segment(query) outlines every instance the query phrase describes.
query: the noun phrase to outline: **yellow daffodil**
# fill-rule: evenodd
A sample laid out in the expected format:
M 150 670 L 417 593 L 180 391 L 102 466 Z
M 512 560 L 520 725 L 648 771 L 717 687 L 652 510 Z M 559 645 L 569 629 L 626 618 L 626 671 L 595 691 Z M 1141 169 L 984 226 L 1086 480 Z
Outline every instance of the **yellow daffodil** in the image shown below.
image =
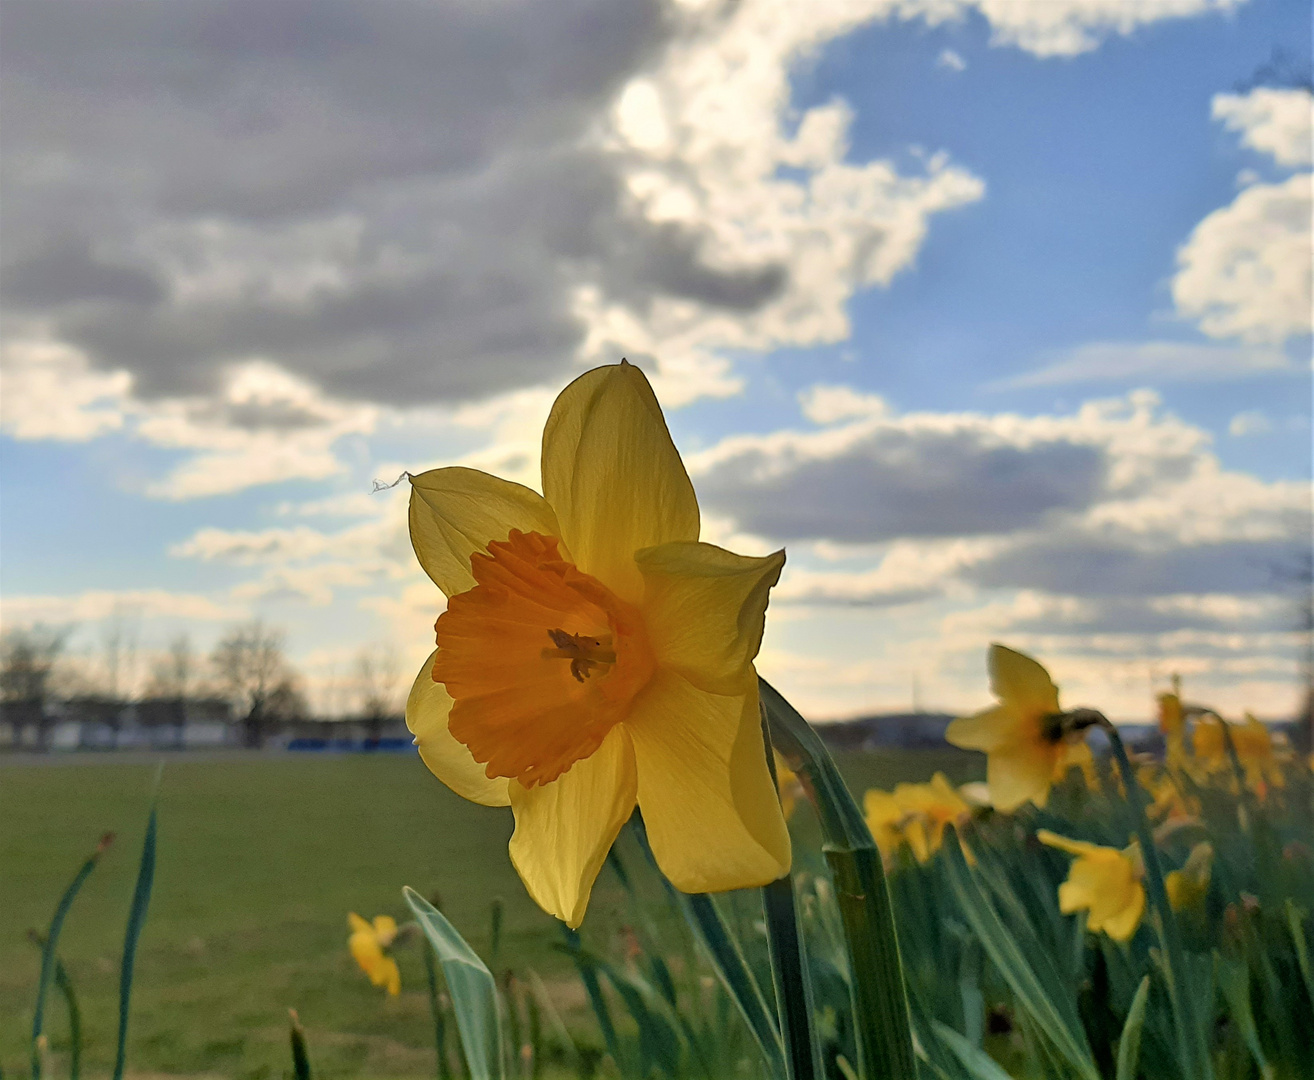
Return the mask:
M 1139 775 L 1140 782 L 1153 799 L 1147 811 L 1153 820 L 1171 823 L 1187 821 L 1198 817 L 1200 810 L 1199 800 L 1193 796 L 1186 796 L 1174 776 L 1160 773 L 1152 767 L 1146 766 Z
M 542 493 L 466 467 L 437 469 L 411 478 L 410 533 L 419 562 L 448 599 L 436 626 L 437 648 L 418 674 L 407 703 L 407 720 L 427 767 L 458 794 L 486 805 L 510 805 L 516 821 L 509 854 L 529 892 L 543 908 L 574 927 L 582 920 L 593 883 L 613 840 L 638 803 L 656 860 L 672 883 L 686 892 L 720 891 L 765 884 L 789 871 L 789 836 L 765 757 L 753 661 L 760 645 L 768 596 L 785 562 L 783 552 L 756 559 L 699 542 L 699 508 L 653 392 L 640 370 L 624 362 L 580 375 L 556 399 L 542 437 Z
M 389 995 L 395 996 L 400 993 L 400 973 L 396 960 L 385 952 L 397 937 L 397 924 L 392 917 L 384 915 L 376 916 L 372 924 L 354 912 L 349 914 L 348 921 L 352 931 L 348 944 L 349 950 L 359 966 L 369 977 L 374 986 L 385 986 Z
M 937 772 L 929 783 L 920 784 L 900 783 L 894 789 L 893 798 L 905 815 L 904 834 L 917 861 L 924 864 L 941 846 L 946 825 L 960 821 L 970 816 L 970 806 L 941 772 Z
M 1158 694 L 1158 727 L 1165 739 L 1166 759 L 1169 766 L 1173 768 L 1180 768 L 1185 760 L 1185 716 L 1180 696 L 1175 692 Z
M 987 752 L 987 779 L 992 801 L 999 810 L 1012 811 L 1030 800 L 1043 807 L 1056 776 L 1062 777 L 1071 762 L 1080 764 L 1082 739 L 1079 734 L 1066 735 L 1057 719 L 1060 712 L 1058 691 L 1044 668 L 1030 657 L 998 644 L 991 644 L 988 661 L 992 690 L 1000 704 L 974 715 L 952 721 L 945 735 L 949 742 L 961 747 Z
M 805 797 L 805 792 L 801 781 L 797 775 L 788 765 L 778 751 L 774 753 L 778 792 L 784 816 L 787 821 L 791 819 L 799 799 Z
M 1268 727 L 1247 712 L 1245 724 L 1229 724 L 1225 731 L 1230 735 L 1239 761 L 1244 771 L 1247 786 L 1263 796 L 1269 785 L 1281 787 L 1285 781 Z M 1193 751 L 1198 764 L 1211 772 L 1224 771 L 1230 767 L 1226 747 L 1224 721 L 1215 716 L 1204 716 L 1195 724 L 1193 732 Z
M 1136 843 L 1123 850 L 1065 838 L 1047 830 L 1039 830 L 1037 836 L 1041 842 L 1076 856 L 1065 882 L 1061 884 L 1058 891 L 1060 910 L 1066 915 L 1084 909 L 1088 911 L 1087 928 L 1093 932 L 1103 932 L 1115 940 L 1125 942 L 1133 936 L 1143 916 L 1146 899 L 1142 878 L 1144 873 L 1139 848 Z
M 867 825 L 884 859 L 888 862 L 896 854 L 903 839 L 902 824 L 905 812 L 892 794 L 878 789 L 869 789 L 864 796 L 864 811 Z
M 1169 872 L 1165 878 L 1165 886 L 1171 906 L 1175 910 L 1184 910 L 1202 905 L 1207 894 L 1210 880 L 1213 848 L 1207 840 L 1194 845 L 1183 868 Z

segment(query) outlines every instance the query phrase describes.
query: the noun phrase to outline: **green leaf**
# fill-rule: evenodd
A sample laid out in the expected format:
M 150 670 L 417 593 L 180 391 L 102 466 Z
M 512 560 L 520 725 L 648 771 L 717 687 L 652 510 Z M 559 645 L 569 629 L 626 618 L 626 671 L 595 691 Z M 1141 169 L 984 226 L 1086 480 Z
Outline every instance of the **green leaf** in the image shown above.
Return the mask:
M 113 834 L 105 834 L 95 850 L 84 862 L 65 891 L 57 905 L 42 946 L 42 959 L 35 1005 L 31 1041 L 31 1067 L 33 1080 L 40 1080 L 41 1070 L 41 1061 L 38 1049 L 38 1041 L 43 1032 L 45 1004 L 51 984 L 56 975 L 57 958 L 56 951 L 59 937 L 66 917 L 77 894 L 113 838 Z
M 1311 965 L 1304 927 L 1304 919 L 1307 913 L 1291 899 L 1287 898 L 1284 907 L 1287 925 L 1296 951 L 1297 963 L 1303 979 L 1310 1002 L 1314 1005 L 1314 976 L 1311 971 Z
M 411 888 L 404 887 L 403 895 L 437 956 L 445 975 L 471 1080 L 504 1080 L 505 1074 L 501 1006 L 494 978 L 488 968 L 459 933 L 436 908 Z
M 308 1048 L 304 1029 L 300 1022 L 296 1010 L 290 1008 L 289 1012 L 290 1024 L 290 1042 L 293 1061 L 293 1073 L 296 1080 L 313 1080 L 308 1055 Z
M 990 1056 L 967 1040 L 964 1036 L 950 1027 L 933 1019 L 931 1025 L 937 1037 L 953 1052 L 971 1080 L 1011 1080 L 1008 1073 L 997 1064 Z
M 1250 974 L 1247 965 L 1243 961 L 1227 960 L 1216 949 L 1213 954 L 1215 975 L 1219 987 L 1228 1005 L 1229 1019 L 1236 1024 L 1243 1040 L 1259 1068 L 1261 1076 L 1268 1080 L 1275 1074 L 1261 1047 L 1252 1009 L 1250 990 Z
M 881 857 L 861 811 L 820 738 L 803 717 L 769 683 L 759 678 L 760 698 L 773 741 L 790 764 L 807 782 L 823 831 L 825 856 L 832 872 L 847 943 L 859 1074 L 884 1080 L 916 1080 L 917 1072 L 908 1002 L 892 906 Z
M 1100 1080 L 1068 991 L 1062 986 L 1044 954 L 1031 953 L 1048 977 L 1042 979 L 1000 917 L 993 903 L 984 891 L 965 861 L 955 833 L 947 830 L 943 850 L 946 855 L 947 875 L 962 911 L 992 962 L 1009 986 L 1018 1002 L 1034 1020 L 1036 1028 L 1079 1075 L 1088 1080 Z
M 1140 1042 L 1148 1005 L 1150 982 L 1150 975 L 1144 975 L 1133 998 L 1119 1041 L 1116 1070 L 1116 1080 L 1135 1080 L 1139 1060 Z
M 151 895 L 156 863 L 157 811 L 154 796 L 147 824 L 134 892 L 126 930 L 120 975 L 118 1038 L 115 1065 L 113 1075 L 114 1080 L 122 1080 L 126 1064 L 128 1021 L 137 947 L 145 921 Z M 157 770 L 156 785 L 158 790 L 159 774 Z

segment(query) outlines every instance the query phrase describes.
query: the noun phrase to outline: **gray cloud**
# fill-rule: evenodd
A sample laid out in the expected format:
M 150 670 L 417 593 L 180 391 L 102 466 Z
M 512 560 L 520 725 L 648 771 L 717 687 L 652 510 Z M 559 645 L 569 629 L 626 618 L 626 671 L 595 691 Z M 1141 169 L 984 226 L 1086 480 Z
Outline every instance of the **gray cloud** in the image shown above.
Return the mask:
M 900 537 L 939 537 L 1007 533 L 1035 526 L 1057 512 L 1084 509 L 1100 496 L 1107 464 L 1102 448 L 1055 440 L 1025 446 L 1001 445 L 980 432 L 904 429 L 882 427 L 842 454 L 821 459 L 776 456 L 755 448 L 722 460 L 697 479 L 701 499 L 710 506 L 733 517 L 741 529 L 778 540 L 826 539 L 853 543 L 882 541 Z
M 753 311 L 779 294 L 788 279 L 783 266 L 713 267 L 702 260 L 703 236 L 675 226 L 654 226 L 636 213 L 619 180 L 619 162 L 585 138 L 624 80 L 653 62 L 678 28 L 659 2 L 358 3 L 335 0 L 192 0 L 185 4 L 17 0 L 7 5 L 0 54 L 6 147 L 0 174 L 5 212 L 5 263 L 0 289 L 6 314 L 40 317 L 104 368 L 128 368 L 142 396 L 210 391 L 225 365 L 255 356 L 272 359 L 340 395 L 397 403 L 474 397 L 562 375 L 583 333 L 569 306 L 572 287 L 585 276 L 605 277 L 609 294 L 638 306 L 666 294 L 737 312 Z
M 1300 549 L 1293 540 L 1250 541 L 1238 540 L 1144 550 L 1124 540 L 1108 540 L 1058 531 L 1011 547 L 998 555 L 963 570 L 962 576 L 982 586 L 1039 589 L 1058 594 L 1100 598 L 1202 594 L 1270 594 L 1281 589 L 1273 568 L 1291 564 Z

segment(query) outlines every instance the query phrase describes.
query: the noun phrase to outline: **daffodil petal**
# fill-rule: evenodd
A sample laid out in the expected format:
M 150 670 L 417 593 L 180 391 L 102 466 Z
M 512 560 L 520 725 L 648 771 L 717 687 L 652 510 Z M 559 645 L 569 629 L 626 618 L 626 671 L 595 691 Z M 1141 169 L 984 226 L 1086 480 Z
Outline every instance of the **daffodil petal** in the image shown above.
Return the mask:
M 484 766 L 475 761 L 467 747 L 452 736 L 448 727 L 448 715 L 453 703 L 443 684 L 434 681 L 431 675 L 436 649 L 424 663 L 416 677 L 407 700 L 406 715 L 407 726 L 414 736 L 422 759 L 433 774 L 456 793 L 469 800 L 488 806 L 509 806 L 508 781 L 504 778 L 489 779 Z
M 988 666 L 993 693 L 1002 701 L 1012 704 L 1022 711 L 1042 715 L 1059 712 L 1058 692 L 1045 668 L 1032 658 L 994 642 L 988 653 Z
M 1003 812 L 1012 812 L 1029 800 L 1042 808 L 1047 800 L 1054 766 L 1054 756 L 1035 746 L 1025 745 L 1017 748 L 1007 748 L 990 753 L 987 762 L 987 781 L 994 806 Z
M 349 926 L 353 933 L 364 932 L 372 932 L 372 927 L 370 923 L 354 912 L 348 913 L 348 920 Z
M 381 970 L 386 984 L 387 992 L 390 996 L 399 996 L 401 987 L 399 966 L 393 957 L 385 957 Z
M 764 557 L 745 557 L 707 543 L 675 542 L 639 551 L 634 557 L 644 582 L 643 608 L 646 628 L 658 663 L 678 672 L 700 689 L 723 694 L 741 693 L 762 639 L 769 590 L 776 584 L 785 560 L 783 550 Z
M 592 755 L 579 761 L 555 781 L 527 789 L 517 781 L 510 782 L 510 800 L 516 823 L 510 846 L 510 857 L 531 896 L 543 909 L 575 928 L 582 922 L 594 881 L 616 836 L 633 811 L 637 797 L 633 748 L 624 727 L 617 725 Z
M 471 468 L 453 467 L 431 470 L 410 478 L 409 534 L 419 563 L 448 598 L 475 586 L 470 565 L 470 554 L 485 550 L 490 541 L 506 541 L 511 529 L 559 537 L 557 520 L 546 500 L 531 489 Z
M 1106 849 L 1099 845 L 1084 841 L 1074 840 L 1045 829 L 1039 829 L 1036 834 L 1037 838 L 1045 845 L 1059 849 L 1076 856 L 1089 856 Z
M 640 369 L 626 363 L 591 370 L 573 381 L 557 398 L 544 430 L 542 457 L 543 491 L 561 526 L 559 533 L 579 569 L 598 578 L 621 598 L 636 604 L 642 597 L 643 584 L 633 557 L 638 550 L 675 541 L 697 541 L 699 533 L 699 512 L 693 488 L 670 436 L 656 398 Z
M 1138 882 L 1133 884 L 1128 898 L 1120 910 L 1103 921 L 1103 931 L 1112 939 L 1123 942 L 1130 940 L 1140 923 L 1144 911 L 1146 900 L 1144 887 Z
M 945 737 L 948 742 L 961 748 L 992 752 L 998 747 L 1010 741 L 1014 730 L 1021 720 L 1009 706 L 997 705 L 972 715 L 955 719 L 948 726 Z
M 349 940 L 349 949 L 358 965 L 370 978 L 375 985 L 382 985 L 385 977 L 383 969 L 385 957 L 371 929 L 370 931 L 354 933 Z
M 373 929 L 382 947 L 391 945 L 397 934 L 397 922 L 392 916 L 380 915 L 373 920 Z
M 624 724 L 633 737 L 638 778 L 638 798 L 655 858 L 671 883 L 684 892 L 713 892 L 764 885 L 788 872 L 791 856 L 789 835 L 766 762 L 755 681 L 749 683 L 746 693 L 735 696 L 708 694 L 674 671 L 660 669 Z

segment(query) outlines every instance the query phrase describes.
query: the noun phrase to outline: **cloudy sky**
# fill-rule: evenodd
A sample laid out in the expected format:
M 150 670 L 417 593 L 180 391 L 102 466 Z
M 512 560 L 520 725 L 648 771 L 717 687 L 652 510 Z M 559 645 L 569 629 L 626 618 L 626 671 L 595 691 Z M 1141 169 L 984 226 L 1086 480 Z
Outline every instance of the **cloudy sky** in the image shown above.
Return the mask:
M 628 356 L 653 379 L 704 505 L 704 538 L 749 552 L 788 548 L 759 666 L 808 713 L 823 718 L 909 705 L 962 709 L 983 703 L 985 644 L 999 638 L 1047 660 L 1070 700 L 1141 718 L 1172 671 L 1198 700 L 1280 716 L 1295 702 L 1297 609 L 1290 581 L 1310 538 L 1310 11 L 1306 0 L 579 0 L 478 2 L 6 0 L 3 12 L 3 381 L 0 594 L 5 625 L 73 622 L 82 651 L 127 624 L 147 654 L 184 628 L 206 649 L 231 621 L 257 615 L 280 627 L 320 706 L 339 707 L 354 655 L 364 646 L 398 656 L 404 683 L 428 652 L 442 597 L 415 566 L 405 534 L 405 487 L 373 494 L 373 480 L 460 462 L 536 485 L 538 434 L 554 394 L 584 367 Z

